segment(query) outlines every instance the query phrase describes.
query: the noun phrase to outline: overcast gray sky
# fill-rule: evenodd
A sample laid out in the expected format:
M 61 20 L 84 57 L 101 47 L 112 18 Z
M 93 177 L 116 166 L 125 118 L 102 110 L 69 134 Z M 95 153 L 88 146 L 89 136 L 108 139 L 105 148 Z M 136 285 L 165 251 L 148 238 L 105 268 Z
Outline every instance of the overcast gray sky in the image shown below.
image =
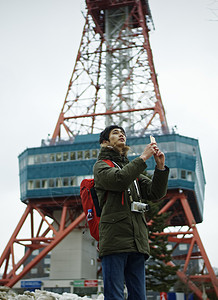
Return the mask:
M 1 170 L 0 176 L 1 198 L 0 223 L 1 229 L 0 250 L 1 254 L 25 208 L 19 199 L 19 176 L 17 156 L 28 147 L 40 146 L 41 140 L 52 134 L 65 97 L 67 87 L 73 68 L 81 36 L 84 20 L 80 11 L 85 0 L 0 0 L 0 106 L 1 116 L 0 120 L 1 132 L 0 162 Z M 218 267 L 217 221 L 218 207 L 217 184 L 218 123 L 217 119 L 218 83 L 218 43 L 217 39 L 218 25 L 218 2 L 211 0 L 149 0 L 155 26 L 155 31 L 151 32 L 150 39 L 163 102 L 165 107 L 169 126 L 177 125 L 179 134 L 199 139 L 207 184 L 206 187 L 203 223 L 198 225 L 198 229 L 205 248 L 212 265 Z

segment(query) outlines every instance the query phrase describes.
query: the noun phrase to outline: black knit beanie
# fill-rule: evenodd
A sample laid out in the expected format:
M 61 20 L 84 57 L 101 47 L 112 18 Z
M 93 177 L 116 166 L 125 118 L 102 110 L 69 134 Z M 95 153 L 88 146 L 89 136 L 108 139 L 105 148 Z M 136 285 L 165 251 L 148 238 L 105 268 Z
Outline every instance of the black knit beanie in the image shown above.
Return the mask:
M 125 135 L 126 137 L 126 134 L 123 128 L 117 125 L 113 125 L 106 127 L 100 134 L 99 143 L 102 144 L 104 140 L 109 141 L 109 135 L 111 131 L 112 130 L 116 128 L 121 129 Z

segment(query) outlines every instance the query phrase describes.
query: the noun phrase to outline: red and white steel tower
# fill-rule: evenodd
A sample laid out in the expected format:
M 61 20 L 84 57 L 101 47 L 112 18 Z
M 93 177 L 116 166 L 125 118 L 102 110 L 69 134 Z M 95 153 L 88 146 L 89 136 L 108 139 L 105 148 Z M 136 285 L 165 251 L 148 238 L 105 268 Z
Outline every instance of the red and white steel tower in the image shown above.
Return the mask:
M 123 126 L 129 134 L 141 135 L 148 131 L 158 133 L 167 134 L 169 131 L 155 71 L 149 37 L 149 32 L 153 25 L 148 0 L 86 0 L 87 12 L 85 23 L 74 69 L 69 84 L 64 102 L 52 137 L 51 144 L 61 139 L 73 139 L 78 134 L 97 133 L 109 124 L 118 124 Z M 29 203 L 24 215 L 19 223 L 0 260 L 0 265 L 5 261 L 5 270 L 0 284 L 11 286 L 25 274 L 45 255 L 53 248 L 74 228 L 85 218 L 84 213 L 78 216 L 68 212 L 77 202 L 72 200 L 69 206 L 63 204 L 59 227 L 54 229 L 52 222 L 47 221 L 46 216 L 52 217 L 51 211 L 53 203 L 48 200 L 40 203 Z M 181 243 L 189 243 L 189 251 L 184 258 L 185 262 L 184 266 L 178 271 L 178 275 L 185 284 L 196 294 L 199 299 L 203 299 L 203 291 L 201 285 L 206 282 L 210 282 L 218 298 L 218 282 L 205 251 L 197 230 L 196 222 L 191 210 L 185 193 L 170 191 L 166 197 L 166 203 L 159 213 L 171 210 L 173 213 L 168 226 L 179 226 L 169 233 L 169 241 L 175 242 L 177 246 Z M 38 257 L 18 274 L 16 272 L 24 261 L 28 253 L 17 263 L 13 265 L 13 270 L 8 272 L 8 262 L 10 256 L 14 257 L 13 244 L 17 242 L 23 243 L 17 240 L 17 235 L 26 219 L 28 214 L 32 216 L 33 210 L 37 210 L 42 219 L 37 236 L 31 235 L 32 249 L 36 249 L 41 241 L 45 242 L 43 251 Z M 195 258 L 203 260 L 203 266 L 200 274 L 188 276 L 186 272 L 190 260 Z M 43 222 L 47 223 L 48 229 L 39 234 Z M 46 234 L 50 231 L 54 231 L 52 238 L 46 238 Z M 193 251 L 195 245 L 199 251 Z M 67 214 L 72 217 L 66 219 Z M 174 221 L 177 214 L 176 222 Z

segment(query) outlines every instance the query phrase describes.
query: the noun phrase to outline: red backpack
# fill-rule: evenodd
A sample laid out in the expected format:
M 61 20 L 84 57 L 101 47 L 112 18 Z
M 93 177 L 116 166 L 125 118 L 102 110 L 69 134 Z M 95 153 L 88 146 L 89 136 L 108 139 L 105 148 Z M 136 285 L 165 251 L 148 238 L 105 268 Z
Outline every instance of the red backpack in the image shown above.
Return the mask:
M 80 187 L 80 195 L 82 203 L 83 209 L 87 217 L 87 220 L 91 236 L 97 240 L 98 242 L 99 240 L 99 224 L 101 212 L 101 208 L 100 208 L 96 191 L 94 185 L 94 179 L 85 179 L 81 182 Z M 104 160 L 102 161 L 106 162 L 109 166 L 114 167 L 114 165 L 112 161 L 108 160 Z

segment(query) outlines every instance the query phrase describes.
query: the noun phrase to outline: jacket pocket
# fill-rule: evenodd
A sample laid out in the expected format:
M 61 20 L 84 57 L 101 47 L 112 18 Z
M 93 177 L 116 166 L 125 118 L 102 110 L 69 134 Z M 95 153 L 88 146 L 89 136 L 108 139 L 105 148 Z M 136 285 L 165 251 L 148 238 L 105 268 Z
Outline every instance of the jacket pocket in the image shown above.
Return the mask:
M 114 213 L 106 215 L 101 216 L 100 224 L 99 228 L 100 234 L 101 240 L 102 238 L 102 243 L 104 243 L 109 244 L 106 246 L 111 246 L 111 243 L 115 245 L 117 242 L 122 243 L 123 239 L 125 240 L 126 237 L 132 237 L 133 233 L 132 228 L 128 214 L 124 212 L 116 212 L 118 213 Z
M 114 213 L 106 215 L 101 217 L 101 223 L 105 223 L 114 224 L 123 220 L 127 218 L 127 214 L 123 212 L 117 212 L 119 213 Z

